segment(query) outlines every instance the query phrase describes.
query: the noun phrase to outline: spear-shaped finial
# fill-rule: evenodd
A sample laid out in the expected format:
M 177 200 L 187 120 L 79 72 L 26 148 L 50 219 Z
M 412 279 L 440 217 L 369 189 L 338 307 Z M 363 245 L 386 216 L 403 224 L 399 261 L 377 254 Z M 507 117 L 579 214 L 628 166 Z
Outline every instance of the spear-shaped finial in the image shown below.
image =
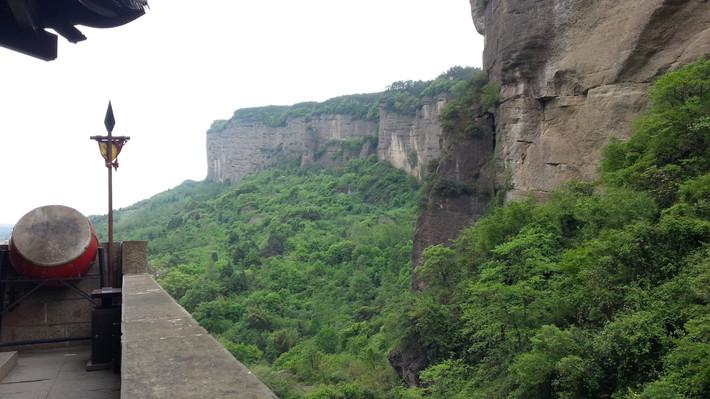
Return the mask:
M 115 125 L 115 119 L 112 107 L 111 101 L 109 100 L 108 106 L 105 117 L 104 123 L 108 133 L 111 134 Z

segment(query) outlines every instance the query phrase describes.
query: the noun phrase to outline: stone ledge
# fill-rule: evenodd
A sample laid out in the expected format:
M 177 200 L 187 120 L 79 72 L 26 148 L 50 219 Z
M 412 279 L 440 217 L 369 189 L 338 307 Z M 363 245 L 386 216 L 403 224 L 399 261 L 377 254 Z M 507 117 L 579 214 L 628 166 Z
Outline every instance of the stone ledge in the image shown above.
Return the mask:
M 207 399 L 276 399 L 275 395 L 211 336 L 147 274 L 124 275 L 123 287 L 121 398 L 142 399 Z

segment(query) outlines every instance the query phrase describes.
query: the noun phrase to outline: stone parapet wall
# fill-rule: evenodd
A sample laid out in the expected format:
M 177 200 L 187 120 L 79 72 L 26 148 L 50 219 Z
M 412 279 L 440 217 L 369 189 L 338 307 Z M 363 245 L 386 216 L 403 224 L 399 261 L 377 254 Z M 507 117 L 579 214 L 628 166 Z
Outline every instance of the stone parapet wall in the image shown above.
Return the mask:
M 147 274 L 124 275 L 123 290 L 121 399 L 277 399 L 274 394 L 210 335 Z

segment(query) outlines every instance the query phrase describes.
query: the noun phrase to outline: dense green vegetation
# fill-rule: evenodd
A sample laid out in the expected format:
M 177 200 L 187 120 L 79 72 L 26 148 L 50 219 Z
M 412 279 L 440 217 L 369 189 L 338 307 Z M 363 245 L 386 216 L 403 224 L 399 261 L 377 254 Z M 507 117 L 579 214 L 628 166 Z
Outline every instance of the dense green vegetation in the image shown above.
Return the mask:
M 478 71 L 465 80 L 462 80 L 451 88 L 452 96 L 451 100 L 446 104 L 441 113 L 439 118 L 442 128 L 447 132 L 451 134 L 466 135 L 476 135 L 479 131 L 479 127 L 477 123 L 477 117 L 496 105 L 500 88 L 494 82 L 488 82 L 487 76 L 482 72 Z
M 315 102 L 308 102 L 300 103 L 290 106 L 270 106 L 238 109 L 234 114 L 232 118 L 247 121 L 261 122 L 268 126 L 274 127 L 285 126 L 290 118 L 304 117 L 309 118 L 324 114 L 339 114 L 350 115 L 357 118 L 369 120 L 375 120 L 377 116 L 377 107 L 380 94 L 373 94 L 359 94 L 342 96 L 330 99 L 321 103 Z M 212 129 L 219 129 L 221 121 L 217 121 Z
M 151 263 L 162 285 L 239 359 L 248 365 L 283 398 L 379 398 L 398 388 L 399 384 L 385 357 L 396 336 L 385 331 L 385 320 L 393 318 L 408 295 L 411 243 L 419 187 L 410 177 L 386 164 L 372 159 L 351 161 L 342 169 L 297 168 L 265 171 L 246 178 L 234 186 L 205 182 L 190 182 L 116 213 L 116 232 L 121 239 L 150 239 Z M 98 230 L 103 230 L 103 220 L 95 219 Z
M 554 192 L 544 204 L 529 200 L 500 206 L 463 233 L 450 247 L 439 245 L 428 248 L 417 274 L 428 286 L 426 293 L 408 293 L 411 243 L 418 193 L 417 185 L 401 173 L 372 159 L 353 161 L 336 170 L 287 168 L 260 172 L 232 186 L 192 181 L 117 213 L 118 237 L 151 240 L 151 262 L 162 285 L 238 358 L 246 363 L 283 398 L 411 399 L 434 398 L 527 398 L 698 399 L 710 396 L 710 112 L 710 62 L 704 60 L 658 79 L 650 93 L 653 105 L 634 125 L 634 134 L 627 142 L 613 141 L 605 151 L 599 183 L 572 182 Z M 467 132 L 475 115 L 495 104 L 498 90 L 475 72 L 464 79 L 436 80 L 455 96 L 442 119 L 452 130 Z M 421 373 L 422 387 L 404 388 L 388 366 L 385 355 L 395 346 L 423 355 L 429 367 Z M 440 90 L 402 81 L 391 88 L 392 104 L 380 103 L 404 113 L 412 103 L 408 99 Z M 443 180 L 430 188 L 446 193 L 469 189 Z
M 421 105 L 421 99 L 424 97 L 431 97 L 442 94 L 458 97 L 465 93 L 465 87 L 470 84 L 469 81 L 485 81 L 485 76 L 480 69 L 474 68 L 466 68 L 457 66 L 451 68 L 445 73 L 439 76 L 434 81 L 400 81 L 392 83 L 382 95 L 380 103 L 383 107 L 387 111 L 410 115 L 414 115 Z
M 627 142 L 613 142 L 606 151 L 602 169 L 603 183 L 571 183 L 553 193 L 544 205 L 531 200 L 502 206 L 462 234 L 452 247 L 438 246 L 427 248 L 423 265 L 418 268 L 419 277 L 429 283 L 429 289 L 408 306 L 395 323 L 403 347 L 424 352 L 430 365 L 420 376 L 424 387 L 408 390 L 409 397 L 444 398 L 552 398 L 697 399 L 710 397 L 710 166 L 710 61 L 703 61 L 664 76 L 651 89 L 652 108 L 636 122 L 633 137 Z
M 421 105 L 421 100 L 427 96 L 454 94 L 460 91 L 465 82 L 477 76 L 483 76 L 480 70 L 475 68 L 455 66 L 431 81 L 400 81 L 392 83 L 385 92 L 379 93 L 347 95 L 330 99 L 320 103 L 316 102 L 307 102 L 296 104 L 292 106 L 270 106 L 238 109 L 233 115 L 232 120 L 259 122 L 272 127 L 286 126 L 288 120 L 292 118 L 303 117 L 307 118 L 316 117 L 323 114 L 339 114 L 350 115 L 360 119 L 376 121 L 379 117 L 379 110 L 381 106 L 388 111 L 414 115 Z M 218 132 L 224 129 L 230 121 L 218 120 L 213 123 L 210 132 Z

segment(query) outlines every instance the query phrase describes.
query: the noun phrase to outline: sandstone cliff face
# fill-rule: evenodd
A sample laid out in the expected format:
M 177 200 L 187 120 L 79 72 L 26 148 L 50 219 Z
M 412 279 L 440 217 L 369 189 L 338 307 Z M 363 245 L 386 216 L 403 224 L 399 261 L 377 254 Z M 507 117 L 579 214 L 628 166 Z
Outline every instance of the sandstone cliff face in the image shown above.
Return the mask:
M 412 263 L 415 269 L 421 263 L 422 253 L 429 246 L 447 242 L 482 216 L 495 196 L 495 170 L 493 161 L 495 146 L 495 124 L 493 115 L 487 112 L 481 112 L 476 118 L 475 122 L 478 127 L 476 134 L 463 134 L 459 132 L 444 132 L 441 136 L 441 156 L 435 171 L 428 178 L 431 186 L 426 203 L 417 220 L 413 245 Z M 419 373 L 428 366 L 428 357 L 420 345 L 398 347 L 389 354 L 388 359 L 391 365 L 404 381 L 411 386 L 419 385 Z M 411 279 L 411 290 L 418 291 L 426 289 L 426 282 L 418 279 L 414 272 Z
M 475 28 L 485 36 L 484 70 L 501 88 L 498 105 L 492 115 L 479 115 L 477 124 L 483 127 L 481 135 L 473 139 L 445 131 L 442 136 L 442 160 L 432 178 L 461 183 L 471 188 L 472 192 L 443 196 L 433 190 L 417 222 L 412 260 L 415 270 L 421 261 L 421 252 L 429 245 L 447 242 L 479 218 L 497 191 L 505 192 L 508 200 L 523 198 L 531 194 L 541 198 L 567 180 L 595 180 L 602 150 L 610 137 L 625 138 L 630 134 L 630 123 L 648 104 L 646 93 L 651 82 L 662 73 L 710 54 L 710 0 L 639 0 L 629 1 L 607 0 L 470 0 Z M 389 360 L 400 376 L 410 385 L 419 385 L 418 374 L 428 365 L 426 354 L 418 347 L 400 347 L 390 353 Z M 427 286 L 412 273 L 412 290 L 422 290 Z
M 495 145 L 495 126 L 493 114 L 483 112 L 475 118 L 479 131 L 474 135 L 466 135 L 459 132 L 444 132 L 441 138 L 441 157 L 429 182 L 431 186 L 426 203 L 417 220 L 413 245 L 412 263 L 415 268 L 421 263 L 422 252 L 429 246 L 447 242 L 458 236 L 460 232 L 484 215 L 495 195 L 495 170 L 493 160 Z M 411 286 L 414 291 L 425 289 L 425 282 L 419 281 L 414 273 Z
M 420 263 L 421 253 L 427 246 L 447 242 L 480 217 L 497 191 L 504 191 L 508 200 L 522 198 L 532 194 L 541 198 L 567 180 L 594 180 L 603 149 L 610 137 L 627 138 L 630 132 L 630 123 L 647 105 L 646 92 L 651 82 L 662 73 L 710 54 L 710 0 L 643 0 L 620 2 L 612 0 L 547 0 L 534 2 L 525 0 L 470 0 L 474 23 L 478 31 L 485 36 L 484 69 L 501 88 L 498 105 L 493 115 L 485 113 L 476 118 L 482 132 L 475 138 L 451 132 L 441 133 L 441 161 L 432 178 L 463 184 L 473 190 L 470 195 L 442 196 L 433 191 L 418 221 L 414 240 L 413 263 L 415 268 Z M 425 288 L 414 274 L 412 280 L 413 290 Z
M 286 159 L 298 161 L 303 165 L 317 163 L 330 167 L 351 157 L 365 157 L 375 152 L 380 160 L 388 161 L 398 168 L 421 180 L 429 163 L 440 156 L 441 127 L 437 118 L 446 103 L 446 97 L 440 96 L 436 98 L 424 98 L 421 106 L 415 115 L 406 115 L 381 109 L 379 113 L 379 123 L 355 118 L 348 115 L 327 114 L 312 118 L 293 118 L 288 120 L 285 126 L 272 127 L 258 121 L 231 120 L 224 125 L 207 132 L 208 180 L 223 182 L 227 181 L 236 182 L 248 174 L 266 168 Z M 338 144 L 358 138 L 371 140 L 363 140 L 362 147 L 351 153 L 343 155 Z
M 347 115 L 322 115 L 315 118 L 294 118 L 288 120 L 286 126 L 272 127 L 256 121 L 232 120 L 219 129 L 211 129 L 207 134 L 208 180 L 223 182 L 227 181 L 236 182 L 250 173 L 266 168 L 286 159 L 298 160 L 303 165 L 310 164 L 321 160 L 326 163 L 333 158 L 328 151 L 329 143 L 356 138 L 376 137 L 378 129 L 377 124 L 370 121 L 355 119 Z
M 422 101 L 422 106 L 416 115 L 412 116 L 389 112 L 383 108 L 379 112 L 378 159 L 388 161 L 397 168 L 405 171 L 419 180 L 423 179 L 428 166 L 432 161 L 436 161 L 440 155 L 442 130 L 438 118 L 443 108 L 446 104 L 446 99 L 443 95 L 435 98 L 425 97 Z
M 703 0 L 641 0 L 627 1 L 605 0 L 550 0 L 533 2 L 524 0 L 471 0 L 474 22 L 478 32 L 485 35 L 484 69 L 501 87 L 501 102 L 496 112 L 497 136 L 496 156 L 499 166 L 498 184 L 512 186 L 507 199 L 515 199 L 532 193 L 542 197 L 565 181 L 573 179 L 595 179 L 602 148 L 610 137 L 626 138 L 630 132 L 629 122 L 647 106 L 646 90 L 653 79 L 664 72 L 685 64 L 710 53 L 710 2 Z

